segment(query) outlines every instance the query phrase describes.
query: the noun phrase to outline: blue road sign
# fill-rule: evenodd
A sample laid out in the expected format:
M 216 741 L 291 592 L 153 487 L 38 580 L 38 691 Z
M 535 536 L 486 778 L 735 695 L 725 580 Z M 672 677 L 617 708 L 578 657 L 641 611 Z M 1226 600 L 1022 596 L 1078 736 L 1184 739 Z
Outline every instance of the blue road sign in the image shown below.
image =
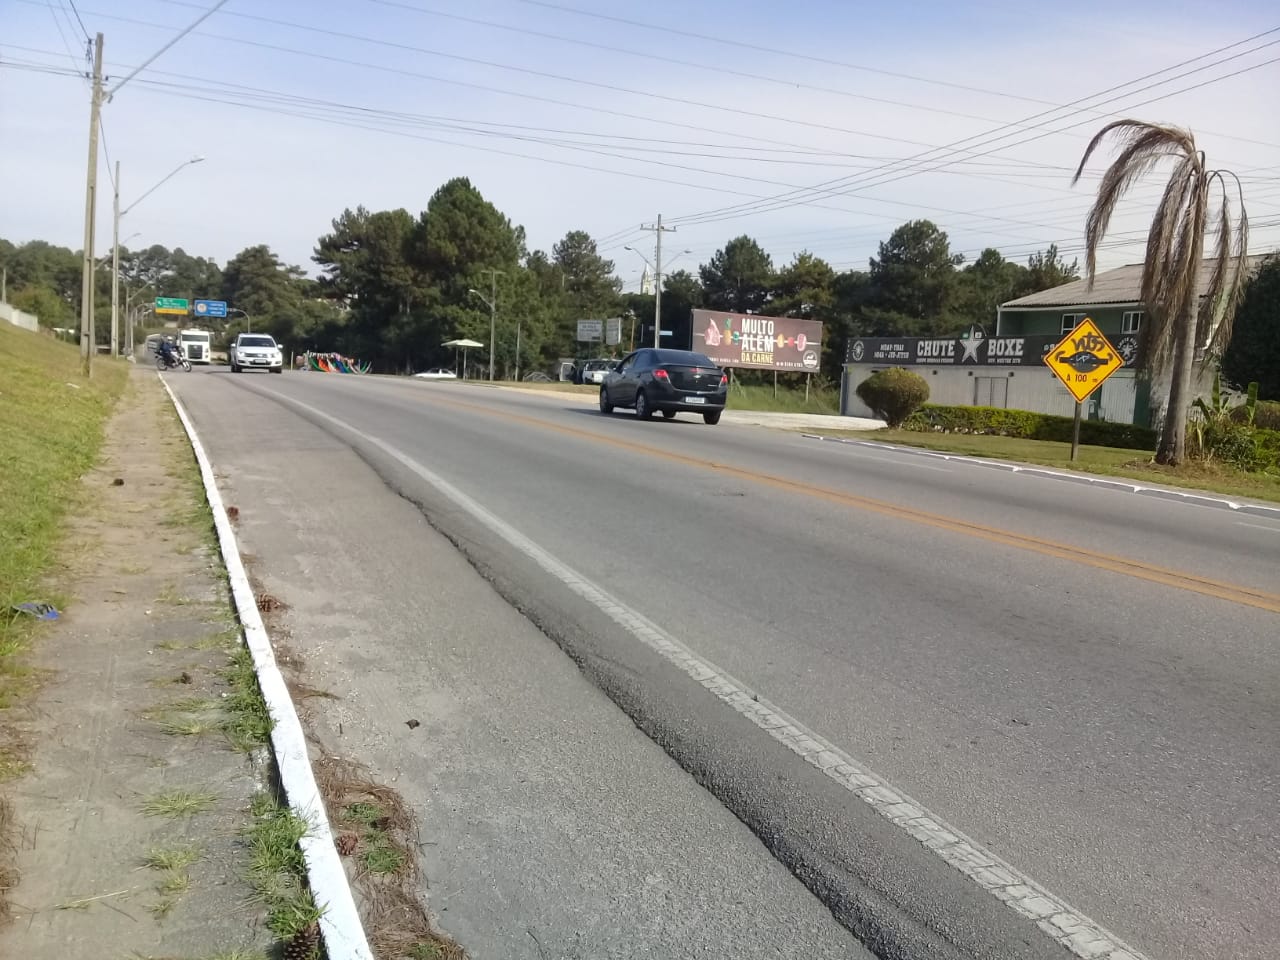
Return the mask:
M 199 317 L 224 318 L 227 316 L 227 303 L 223 301 L 197 299 L 194 302 L 194 314 Z

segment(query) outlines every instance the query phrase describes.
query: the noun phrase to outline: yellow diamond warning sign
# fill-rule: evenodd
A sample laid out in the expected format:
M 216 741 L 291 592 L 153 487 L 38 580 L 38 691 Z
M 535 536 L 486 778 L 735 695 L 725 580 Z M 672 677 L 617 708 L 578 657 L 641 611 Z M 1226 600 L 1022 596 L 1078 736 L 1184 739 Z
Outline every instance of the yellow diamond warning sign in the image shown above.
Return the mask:
M 1107 379 L 1124 365 L 1124 360 L 1089 317 L 1087 317 L 1045 356 L 1045 362 L 1078 402 L 1082 402 Z

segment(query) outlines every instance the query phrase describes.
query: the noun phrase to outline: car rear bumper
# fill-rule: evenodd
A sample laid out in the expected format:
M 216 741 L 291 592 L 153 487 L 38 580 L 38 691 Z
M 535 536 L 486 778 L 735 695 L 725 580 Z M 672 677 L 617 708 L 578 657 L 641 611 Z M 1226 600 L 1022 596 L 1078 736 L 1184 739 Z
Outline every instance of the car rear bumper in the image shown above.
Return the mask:
M 727 393 L 690 394 L 670 388 L 666 390 L 649 392 L 650 407 L 658 411 L 673 410 L 684 412 L 701 412 L 721 410 L 726 406 Z

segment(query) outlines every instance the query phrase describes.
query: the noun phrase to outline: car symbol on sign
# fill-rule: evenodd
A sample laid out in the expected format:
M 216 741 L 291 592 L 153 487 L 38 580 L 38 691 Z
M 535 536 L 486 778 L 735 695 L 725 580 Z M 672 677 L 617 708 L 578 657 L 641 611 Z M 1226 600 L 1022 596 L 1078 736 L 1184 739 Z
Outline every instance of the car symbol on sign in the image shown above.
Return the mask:
M 1056 362 L 1064 364 L 1081 373 L 1089 373 L 1112 362 L 1112 357 L 1103 358 L 1089 350 L 1082 350 L 1070 355 L 1059 353 L 1055 358 Z

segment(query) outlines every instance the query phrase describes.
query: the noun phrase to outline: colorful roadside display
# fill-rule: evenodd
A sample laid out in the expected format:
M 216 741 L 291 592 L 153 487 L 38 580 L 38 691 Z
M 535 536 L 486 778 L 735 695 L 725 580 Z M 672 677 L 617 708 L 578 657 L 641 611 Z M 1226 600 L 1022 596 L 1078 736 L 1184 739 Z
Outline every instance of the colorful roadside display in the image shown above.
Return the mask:
M 692 349 L 703 353 L 721 368 L 754 369 L 810 373 L 818 372 L 820 366 L 823 325 L 817 321 L 703 310 L 694 310 L 692 324 Z
M 308 352 L 298 358 L 300 366 L 313 371 L 327 373 L 356 374 L 368 374 L 371 370 L 371 364 L 345 357 L 337 353 L 320 353 Z

